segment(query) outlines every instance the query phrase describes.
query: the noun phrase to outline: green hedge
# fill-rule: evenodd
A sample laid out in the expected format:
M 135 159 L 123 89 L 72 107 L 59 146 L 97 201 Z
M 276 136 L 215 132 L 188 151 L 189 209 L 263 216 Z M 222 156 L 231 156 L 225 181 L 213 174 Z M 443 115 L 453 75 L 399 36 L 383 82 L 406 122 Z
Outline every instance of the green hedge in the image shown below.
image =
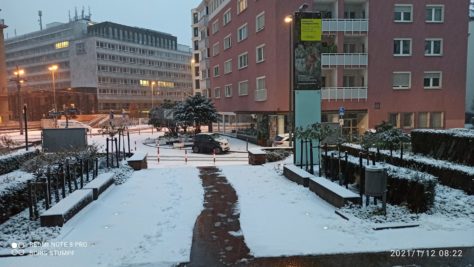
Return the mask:
M 0 175 L 6 174 L 10 172 L 14 171 L 20 168 L 21 165 L 28 160 L 32 159 L 33 158 L 38 155 L 39 155 L 39 150 L 34 150 L 36 151 L 32 151 L 19 154 L 13 156 L 9 156 L 0 159 Z
M 430 209 L 433 205 L 435 194 L 435 187 L 437 183 L 437 178 L 431 175 L 425 174 L 420 172 L 393 166 L 387 164 L 388 168 L 387 195 L 387 202 L 396 205 L 406 205 L 412 212 L 424 212 Z M 360 185 L 365 183 L 365 172 L 366 160 L 363 160 L 362 170 L 360 167 L 358 158 L 349 155 L 347 164 L 342 158 L 341 163 L 342 174 L 347 175 L 347 183 L 357 183 L 361 189 Z M 327 157 L 323 155 L 323 163 L 330 169 L 329 174 L 330 177 L 337 178 L 338 166 L 338 162 L 337 158 Z M 347 167 L 347 172 L 345 171 Z

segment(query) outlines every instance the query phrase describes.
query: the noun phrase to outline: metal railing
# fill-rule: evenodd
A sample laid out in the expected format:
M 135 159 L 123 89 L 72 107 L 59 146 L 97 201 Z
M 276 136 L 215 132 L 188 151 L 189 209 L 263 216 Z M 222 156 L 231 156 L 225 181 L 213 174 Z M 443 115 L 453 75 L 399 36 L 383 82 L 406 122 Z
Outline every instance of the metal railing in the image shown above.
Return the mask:
M 350 67 L 355 68 L 366 67 L 368 64 L 368 53 L 323 53 L 322 56 L 321 64 L 323 68 L 329 68 L 339 66 Z
M 322 24 L 323 33 L 324 32 L 343 32 L 351 34 L 357 34 L 361 33 L 368 32 L 368 19 L 323 19 Z
M 321 89 L 322 99 L 324 100 L 329 100 L 327 101 L 335 100 L 333 101 L 341 100 L 343 101 L 348 100 L 352 100 L 350 101 L 356 100 L 358 101 L 367 99 L 367 87 L 324 87 Z

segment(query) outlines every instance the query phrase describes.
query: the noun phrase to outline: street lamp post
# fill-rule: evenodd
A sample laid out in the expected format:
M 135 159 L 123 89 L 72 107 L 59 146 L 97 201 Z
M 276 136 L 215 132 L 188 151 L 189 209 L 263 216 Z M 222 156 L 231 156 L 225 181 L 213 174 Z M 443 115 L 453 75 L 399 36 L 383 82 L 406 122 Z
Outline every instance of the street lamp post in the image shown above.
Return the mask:
M 23 111 L 22 107 L 21 90 L 21 84 L 26 81 L 25 79 L 21 77 L 25 73 L 23 69 L 19 69 L 18 65 L 17 67 L 16 65 L 16 69 L 13 73 L 15 77 L 9 80 L 15 82 L 17 86 L 18 97 L 17 101 L 18 109 L 18 114 L 20 131 L 20 135 L 23 135 L 23 124 L 22 117 Z
M 294 120 L 293 115 L 294 117 L 293 109 L 294 105 L 293 104 L 293 48 L 293 17 L 292 15 L 288 15 L 284 18 L 284 22 L 289 25 L 289 112 L 288 116 L 289 132 L 289 145 L 292 146 L 294 141 L 293 130 L 294 129 L 293 124 Z
M 57 107 L 56 96 L 55 79 L 55 71 L 59 70 L 57 65 L 53 65 L 47 68 L 49 69 L 47 70 L 51 71 L 52 75 L 52 79 L 53 97 L 53 105 L 54 113 L 55 129 L 57 126 L 57 111 L 58 113 Z
M 154 86 L 156 83 L 157 82 L 153 81 L 151 83 L 151 95 L 152 93 L 151 104 L 152 102 L 151 108 L 153 111 L 154 105 Z

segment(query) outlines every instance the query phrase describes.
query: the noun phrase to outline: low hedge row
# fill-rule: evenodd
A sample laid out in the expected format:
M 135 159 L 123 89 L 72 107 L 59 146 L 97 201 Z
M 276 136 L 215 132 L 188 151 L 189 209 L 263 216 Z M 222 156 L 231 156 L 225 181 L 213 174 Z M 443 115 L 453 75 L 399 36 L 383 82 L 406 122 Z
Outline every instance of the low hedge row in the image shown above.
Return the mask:
M 424 212 L 430 209 L 433 205 L 435 194 L 435 187 L 437 183 L 436 177 L 419 172 L 397 167 L 387 165 L 388 169 L 387 194 L 387 202 L 396 205 L 406 205 L 412 212 Z M 365 177 L 365 170 L 366 162 L 364 159 L 362 169 L 359 164 L 359 159 L 350 155 L 347 162 L 341 158 L 341 168 L 343 175 L 346 175 L 346 183 L 357 183 L 362 193 L 364 193 L 364 189 Z M 328 166 L 327 173 L 330 177 L 336 178 L 339 170 L 339 162 L 337 157 L 323 156 L 323 171 L 326 171 L 325 166 Z
M 412 148 L 413 152 L 425 155 L 432 158 L 445 160 L 471 166 L 474 166 L 474 133 L 472 130 L 464 129 L 452 129 L 450 130 L 414 130 L 411 132 Z
M 38 155 L 39 155 L 39 150 L 34 150 L 36 151 L 31 151 L 19 154 L 13 156 L 9 156 L 2 158 L 0 158 L 0 175 L 6 174 L 10 172 L 14 171 L 20 168 L 21 165 L 28 160 L 29 160 Z
M 473 195 L 474 193 L 474 175 L 456 168 L 445 168 L 447 167 L 439 164 L 430 164 L 426 162 L 418 161 L 414 160 L 414 157 L 406 156 L 402 159 L 396 155 L 392 157 L 387 154 L 381 153 L 376 156 L 378 161 L 383 161 L 396 166 L 411 168 L 428 173 L 438 178 L 439 182 L 442 184 L 453 188 L 462 190 L 468 194 Z M 362 150 L 351 146 L 342 145 L 341 151 L 347 151 L 351 155 L 357 157 Z

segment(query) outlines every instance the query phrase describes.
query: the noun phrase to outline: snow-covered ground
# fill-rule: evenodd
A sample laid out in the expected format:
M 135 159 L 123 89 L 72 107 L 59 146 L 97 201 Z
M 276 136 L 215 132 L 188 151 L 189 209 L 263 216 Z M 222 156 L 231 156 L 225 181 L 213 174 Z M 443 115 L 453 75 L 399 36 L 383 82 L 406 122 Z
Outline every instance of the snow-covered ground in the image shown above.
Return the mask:
M 63 227 L 59 236 L 49 242 L 50 246 L 55 243 L 61 246 L 54 248 L 49 248 L 44 247 L 39 250 L 45 253 L 56 253 L 61 252 L 74 254 L 59 256 L 32 256 L 0 258 L 0 266 L 47 266 L 51 267 L 58 266 L 126 266 L 130 265 L 151 266 L 168 266 L 180 262 L 189 261 L 193 229 L 196 218 L 201 212 L 203 205 L 203 191 L 196 168 L 187 167 L 168 169 L 151 169 L 135 172 L 127 182 L 110 189 L 96 201 L 85 208 Z
M 471 206 L 474 201 L 474 196 L 467 196 L 460 191 L 443 188 L 439 190 L 448 190 L 453 197 L 437 198 L 433 214 L 420 214 L 418 218 L 409 222 L 421 225 L 414 228 L 394 229 L 375 231 L 374 227 L 393 225 L 393 223 L 381 224 L 376 224 L 369 220 L 363 220 L 351 215 L 348 221 L 337 215 L 334 207 L 328 204 L 306 188 L 289 181 L 279 174 L 278 165 L 268 164 L 264 166 L 222 166 L 222 172 L 236 190 L 239 200 L 241 228 L 246 242 L 252 253 L 255 257 L 290 255 L 343 253 L 377 251 L 388 251 L 392 249 L 423 248 L 461 246 L 474 246 L 474 219 Z M 472 212 L 457 212 L 461 215 L 457 219 L 450 214 L 444 214 L 436 210 L 445 210 L 450 207 L 465 208 Z M 388 206 L 388 213 L 397 211 L 399 216 L 413 216 L 406 211 L 401 213 L 399 207 Z M 461 207 L 454 205 L 460 201 L 469 201 Z M 442 209 L 443 202 L 447 202 Z M 395 225 L 404 225 L 402 222 Z

